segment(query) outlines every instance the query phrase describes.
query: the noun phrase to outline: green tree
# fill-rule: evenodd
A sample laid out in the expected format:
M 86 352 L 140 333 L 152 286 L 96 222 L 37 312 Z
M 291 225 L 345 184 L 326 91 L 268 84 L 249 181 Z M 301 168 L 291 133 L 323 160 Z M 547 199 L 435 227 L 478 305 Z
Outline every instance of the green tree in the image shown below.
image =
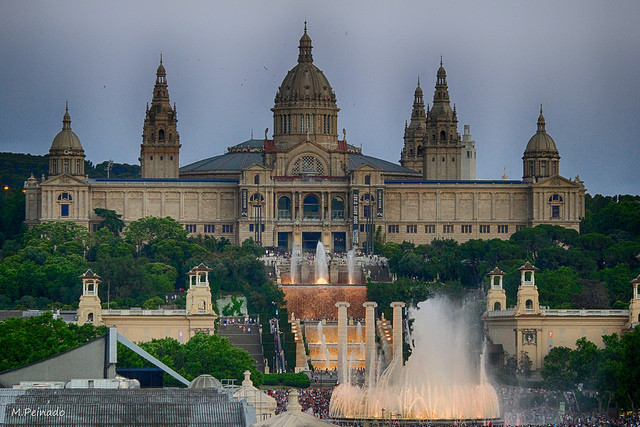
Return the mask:
M 544 359 L 543 366 L 541 372 L 542 377 L 547 388 L 561 390 L 569 390 L 573 389 L 575 382 L 575 374 L 572 370 L 570 365 L 571 351 L 568 347 L 553 347 Z
M 119 236 L 120 231 L 124 228 L 125 224 L 122 219 L 122 215 L 117 213 L 113 210 L 99 208 L 94 209 L 95 214 L 102 218 L 102 221 L 98 225 L 98 229 L 106 228 L 115 236 Z
M 570 300 L 582 292 L 582 285 L 576 272 L 568 267 L 560 267 L 556 270 L 539 271 L 536 275 L 536 283 L 538 287 L 540 296 L 540 304 L 547 305 L 552 308 L 571 308 Z
M 10 318 L 0 323 L 0 346 L 3 350 L 0 356 L 0 371 L 6 370 L 42 360 L 46 358 L 73 348 L 106 333 L 106 326 L 96 328 L 89 324 L 78 326 L 74 324 L 67 324 L 61 319 L 54 320 L 51 313 L 44 314 L 26 319 L 20 318 Z
M 125 240 L 129 243 L 133 244 L 140 252 L 145 245 L 152 245 L 166 239 L 174 239 L 178 241 L 185 241 L 187 237 L 188 233 L 179 222 L 170 217 L 161 218 L 148 216 L 150 217 L 144 217 L 129 224 L 127 231 L 125 233 Z

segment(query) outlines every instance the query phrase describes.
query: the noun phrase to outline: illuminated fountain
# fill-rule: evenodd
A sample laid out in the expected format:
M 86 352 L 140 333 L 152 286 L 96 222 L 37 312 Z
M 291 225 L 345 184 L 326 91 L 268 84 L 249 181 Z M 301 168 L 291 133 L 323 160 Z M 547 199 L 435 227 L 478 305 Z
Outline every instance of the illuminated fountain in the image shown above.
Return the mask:
M 348 284 L 355 284 L 357 279 L 359 281 L 360 277 L 356 277 L 355 252 L 352 248 L 347 254 L 347 260 L 348 280 Z
M 329 284 L 329 279 L 328 268 L 326 251 L 322 242 L 318 241 L 316 248 L 316 254 L 314 263 L 315 271 L 315 284 Z
M 299 244 L 294 243 L 293 248 L 291 255 L 290 262 L 290 283 L 300 283 L 300 274 L 302 257 L 301 250 Z
M 373 345 L 373 326 L 369 324 L 373 319 L 374 303 L 368 302 L 364 304 L 367 309 L 367 321 L 365 325 L 367 378 L 365 387 L 360 387 L 352 384 L 348 375 L 344 374 L 344 381 L 334 390 L 330 404 L 330 416 L 335 419 L 371 419 L 428 420 L 435 423 L 460 420 L 492 420 L 495 425 L 500 414 L 497 394 L 486 378 L 483 361 L 474 361 L 472 357 L 475 353 L 468 347 L 470 326 L 463 320 L 460 312 L 441 298 L 428 300 L 409 310 L 408 317 L 414 320 L 410 341 L 412 345 L 412 353 L 406 364 L 402 363 L 402 303 L 393 303 L 393 357 L 381 374 L 377 375 L 376 354 Z M 340 305 L 338 313 L 338 324 L 341 316 L 346 316 L 346 307 Z M 347 373 L 344 367 L 338 372 Z

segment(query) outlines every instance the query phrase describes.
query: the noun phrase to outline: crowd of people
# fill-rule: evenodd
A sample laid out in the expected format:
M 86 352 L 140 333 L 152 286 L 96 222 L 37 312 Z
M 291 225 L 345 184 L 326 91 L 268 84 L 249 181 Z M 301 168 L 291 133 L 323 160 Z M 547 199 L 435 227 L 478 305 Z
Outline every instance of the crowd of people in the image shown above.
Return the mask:
M 501 406 L 502 418 L 505 427 L 518 426 L 577 427 L 640 427 L 640 413 L 630 414 L 624 414 L 619 417 L 611 417 L 600 414 L 578 414 L 573 393 L 569 392 L 554 391 L 536 388 L 527 388 L 504 386 L 496 388 Z M 333 389 L 311 388 L 299 390 L 299 401 L 302 407 L 302 411 L 323 419 L 329 418 L 329 405 Z M 277 402 L 276 415 L 285 411 L 287 406 L 289 390 L 268 390 L 268 394 L 275 398 Z M 460 422 L 455 426 L 491 425 L 487 423 L 469 423 Z M 430 423 L 424 424 L 416 424 L 430 426 Z
M 316 388 L 300 389 L 299 392 L 298 401 L 302 407 L 302 411 L 315 416 L 315 417 L 324 419 L 329 417 L 329 403 L 331 398 L 332 390 L 324 390 Z M 271 389 L 267 391 L 269 395 L 276 399 L 277 404 L 276 415 L 286 411 L 288 400 L 289 390 L 279 389 L 281 390 L 273 390 Z

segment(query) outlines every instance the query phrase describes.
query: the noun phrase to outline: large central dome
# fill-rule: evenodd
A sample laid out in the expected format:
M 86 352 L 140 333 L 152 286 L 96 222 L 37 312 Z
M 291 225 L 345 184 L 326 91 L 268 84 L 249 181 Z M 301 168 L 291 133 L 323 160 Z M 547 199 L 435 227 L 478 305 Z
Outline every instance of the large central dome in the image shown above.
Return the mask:
M 313 64 L 312 49 L 312 42 L 305 25 L 304 33 L 300 39 L 299 47 L 298 64 L 288 72 L 277 92 L 275 97 L 274 114 L 274 142 L 276 146 L 286 149 L 303 141 L 308 140 L 334 149 L 337 144 L 337 113 L 336 98 L 329 82 L 321 70 Z
M 312 48 L 312 43 L 305 26 L 304 33 L 300 40 L 299 49 L 298 64 L 291 70 L 287 74 L 277 92 L 275 99 L 275 107 L 293 106 L 302 101 L 305 106 L 326 107 L 336 107 L 336 99 L 328 80 L 320 69 L 313 65 Z

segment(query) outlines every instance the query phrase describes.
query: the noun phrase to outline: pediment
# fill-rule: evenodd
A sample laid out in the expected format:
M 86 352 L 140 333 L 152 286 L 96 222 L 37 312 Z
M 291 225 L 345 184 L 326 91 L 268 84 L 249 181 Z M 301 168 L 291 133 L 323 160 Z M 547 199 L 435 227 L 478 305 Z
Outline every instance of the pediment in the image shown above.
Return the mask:
M 561 176 L 554 176 L 539 180 L 539 181 L 532 185 L 533 188 L 570 187 L 579 187 L 579 185 L 575 182 Z
M 271 169 L 264 166 L 264 165 L 258 163 L 254 163 L 249 166 L 244 168 L 243 167 L 243 171 L 251 171 L 255 172 L 270 171 Z
M 324 158 L 328 157 L 328 152 L 324 148 L 313 142 L 309 141 L 304 141 L 290 148 L 287 153 L 288 158 L 290 159 L 299 155 L 303 153 L 311 153 L 317 156 Z
M 62 174 L 50 178 L 41 183 L 41 186 L 88 186 L 87 181 L 78 177 L 66 174 Z
M 381 170 L 380 168 L 377 168 L 367 163 L 363 163 L 358 167 L 354 169 L 352 169 L 352 171 L 357 172 L 377 172 Z

